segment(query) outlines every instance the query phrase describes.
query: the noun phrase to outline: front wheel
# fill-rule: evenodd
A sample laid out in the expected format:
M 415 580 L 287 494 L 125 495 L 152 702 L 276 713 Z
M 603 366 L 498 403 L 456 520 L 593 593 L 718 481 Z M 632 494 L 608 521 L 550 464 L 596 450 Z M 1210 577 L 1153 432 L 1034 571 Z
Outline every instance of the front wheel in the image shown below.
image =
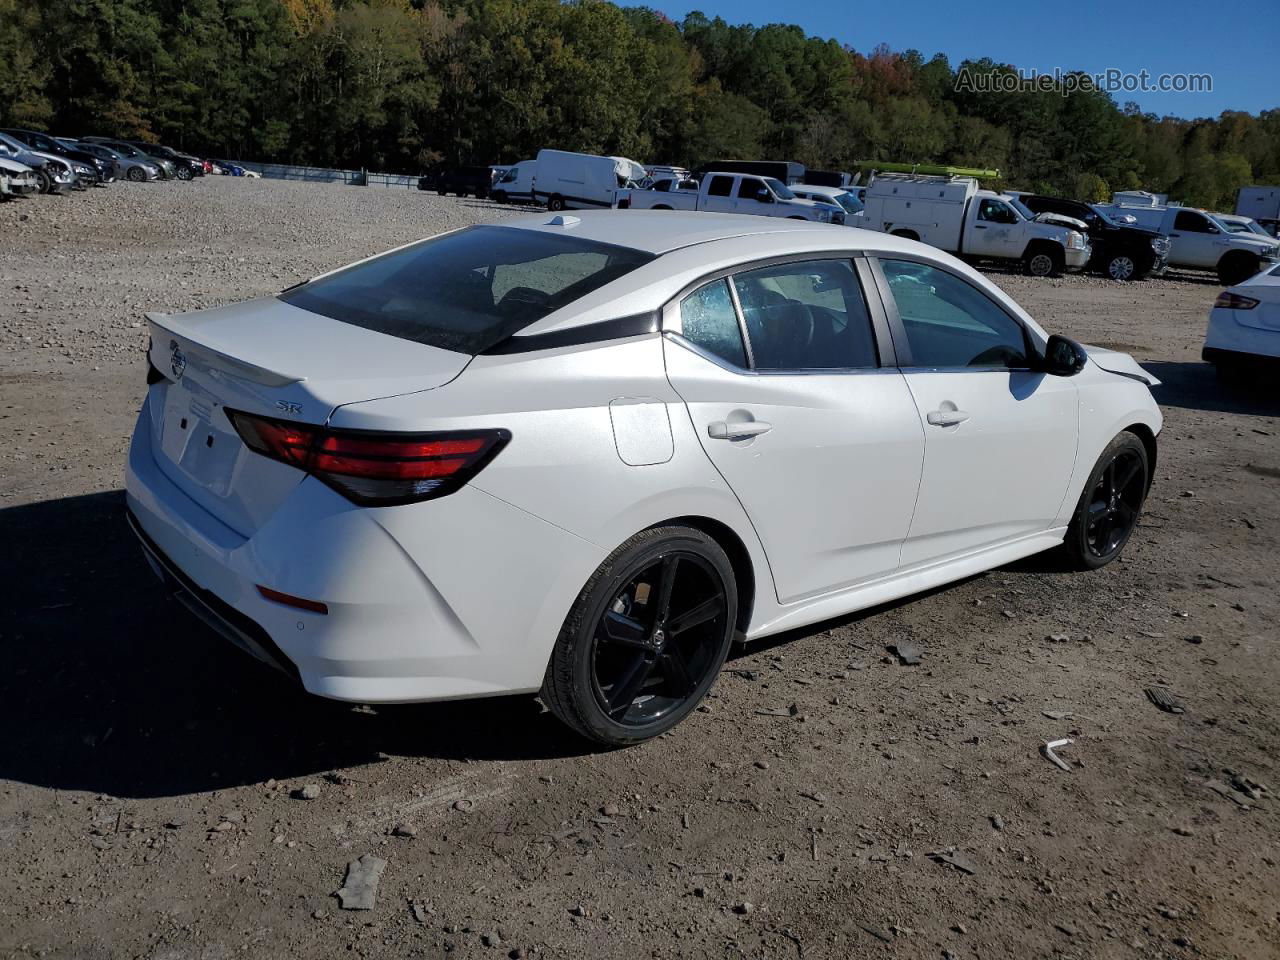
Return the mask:
M 1029 252 L 1024 259 L 1024 268 L 1029 275 L 1037 277 L 1047 277 L 1054 276 L 1061 272 L 1061 257 L 1043 248 Z
M 133 182 L 142 182 L 146 180 L 146 172 L 142 167 L 130 167 L 126 175 L 129 180 Z
M 584 737 L 613 746 L 640 743 L 670 730 L 694 709 L 713 685 L 732 643 L 737 607 L 737 588 L 732 566 L 723 549 L 705 533 L 690 527 L 666 526 L 640 532 L 614 551 L 588 580 L 562 627 L 540 693 L 551 712 Z
M 193 178 L 193 173 L 189 168 L 183 167 L 179 167 L 177 170 L 177 178 L 183 181 L 191 181 Z
M 1064 548 L 1070 561 L 1077 569 L 1094 570 L 1106 565 L 1118 557 L 1137 524 L 1149 485 L 1149 460 L 1145 446 L 1135 434 L 1125 431 L 1116 436 L 1102 453 L 1089 477 L 1066 534 Z
M 1133 258 L 1125 254 L 1115 254 L 1107 261 L 1106 272 L 1111 279 L 1119 281 L 1129 281 L 1139 278 L 1139 271 L 1136 263 Z

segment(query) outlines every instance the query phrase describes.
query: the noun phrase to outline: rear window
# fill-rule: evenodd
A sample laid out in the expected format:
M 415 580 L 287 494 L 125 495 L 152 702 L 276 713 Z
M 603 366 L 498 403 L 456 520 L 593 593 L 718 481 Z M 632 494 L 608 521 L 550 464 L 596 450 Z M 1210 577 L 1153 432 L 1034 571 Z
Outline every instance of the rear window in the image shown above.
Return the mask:
M 305 310 L 380 333 L 462 353 L 479 354 L 540 319 L 654 259 L 652 254 L 602 243 L 530 230 L 489 226 L 475 227 L 418 243 L 281 293 L 279 299 Z

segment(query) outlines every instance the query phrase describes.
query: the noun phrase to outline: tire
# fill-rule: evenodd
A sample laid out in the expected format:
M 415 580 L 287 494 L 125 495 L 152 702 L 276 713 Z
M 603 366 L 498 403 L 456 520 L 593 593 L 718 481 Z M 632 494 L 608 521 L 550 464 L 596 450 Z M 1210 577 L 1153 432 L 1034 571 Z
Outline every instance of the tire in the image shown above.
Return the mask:
M 135 166 L 130 168 L 127 172 L 127 179 L 133 182 L 145 182 L 146 178 L 146 172 L 140 167 Z
M 1135 260 L 1127 254 L 1121 253 L 1115 253 L 1108 258 L 1104 272 L 1110 279 L 1123 282 L 1140 279 L 1142 274 Z
M 1039 277 L 1047 277 L 1056 276 L 1061 273 L 1063 265 L 1063 257 L 1061 253 L 1054 251 L 1047 247 L 1037 247 L 1027 251 L 1023 259 L 1023 265 L 1025 270 L 1029 275 Z
M 1113 438 L 1099 458 L 1089 476 L 1067 531 L 1063 549 L 1071 565 L 1080 570 L 1095 570 L 1115 560 L 1121 553 L 1140 517 L 1150 480 L 1148 455 L 1144 444 L 1135 434 L 1125 431 Z
M 909 230 L 897 230 L 892 232 L 892 235 L 902 238 L 919 242 L 919 236 L 916 232 Z
M 673 208 L 667 205 L 656 205 L 650 209 L 668 211 L 672 210 Z
M 189 181 L 193 180 L 193 174 L 191 170 L 184 166 L 177 167 L 177 179 L 184 181 Z
M 554 212 L 559 212 L 566 209 L 566 205 L 564 200 L 559 194 L 554 194 L 547 200 L 547 210 Z
M 612 747 L 640 743 L 672 729 L 693 710 L 713 685 L 732 644 L 737 612 L 737 586 L 730 560 L 716 541 L 695 528 L 673 525 L 644 530 L 613 551 L 584 585 L 558 636 L 540 693 L 548 709 L 581 736 Z M 701 618 L 689 624 L 690 613 Z
M 1260 259 L 1254 255 L 1237 251 L 1225 255 L 1219 263 L 1217 270 L 1219 282 L 1225 286 L 1233 286 L 1248 279 L 1258 272 L 1260 268 Z
M 507 204 L 507 196 L 505 192 L 497 189 L 490 194 L 491 199 L 497 204 L 502 205 Z
M 37 191 L 41 194 L 50 194 L 53 190 L 54 182 L 47 172 L 41 168 L 35 168 L 34 172 L 37 178 L 39 186 Z

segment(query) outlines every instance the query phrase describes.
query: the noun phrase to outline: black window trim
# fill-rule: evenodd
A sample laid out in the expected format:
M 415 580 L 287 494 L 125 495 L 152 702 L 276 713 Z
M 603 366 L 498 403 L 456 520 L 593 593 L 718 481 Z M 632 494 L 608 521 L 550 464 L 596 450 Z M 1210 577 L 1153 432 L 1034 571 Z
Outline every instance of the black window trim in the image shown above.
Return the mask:
M 867 259 L 887 318 L 899 369 L 904 373 L 943 372 L 947 373 L 962 372 L 988 373 L 993 372 L 1036 372 L 1035 359 L 1042 353 L 1025 322 L 1010 311 L 962 274 L 928 258 L 896 252 L 868 252 Z M 978 366 L 927 366 L 915 364 L 904 325 L 880 260 L 896 260 L 917 263 L 950 275 L 966 284 L 1000 312 L 1014 322 L 1021 331 L 1030 365 L 1023 367 L 1011 367 L 997 364 Z
M 821 250 L 759 258 L 710 272 L 687 284 L 660 308 L 664 338 L 679 344 L 727 371 L 746 376 L 803 376 L 822 375 L 845 376 L 898 372 L 895 345 L 887 315 L 865 252 L 852 250 Z M 780 369 L 759 370 L 754 367 L 754 359 L 739 299 L 732 278 L 736 275 L 771 266 L 815 260 L 841 260 L 850 263 L 860 287 L 871 323 L 878 366 Z M 730 363 L 686 338 L 672 326 L 678 321 L 680 304 L 689 295 L 705 286 L 726 278 L 751 368 L 745 369 Z

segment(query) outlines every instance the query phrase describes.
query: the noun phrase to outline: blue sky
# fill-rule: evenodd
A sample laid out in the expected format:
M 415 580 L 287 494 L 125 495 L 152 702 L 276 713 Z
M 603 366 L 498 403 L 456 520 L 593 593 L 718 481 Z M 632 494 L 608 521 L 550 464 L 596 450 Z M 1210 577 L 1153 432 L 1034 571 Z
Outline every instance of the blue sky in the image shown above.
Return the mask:
M 898 52 L 913 47 L 928 57 L 942 51 L 954 66 L 966 58 L 988 57 L 1025 69 L 1100 72 L 1109 68 L 1135 73 L 1144 69 L 1151 74 L 1206 73 L 1213 77 L 1212 92 L 1113 92 L 1117 104 L 1134 99 L 1145 111 L 1184 117 L 1215 116 L 1227 109 L 1255 112 L 1280 107 L 1280 0 L 1198 0 L 1161 0 L 1145 3 L 1087 0 L 989 0 L 974 4 L 920 0 L 875 3 L 790 0 L 784 3 L 759 0 L 704 0 L 700 3 L 652 2 L 647 3 L 678 21 L 695 9 L 735 24 L 796 23 L 814 36 L 833 37 L 865 54 L 882 41 Z

